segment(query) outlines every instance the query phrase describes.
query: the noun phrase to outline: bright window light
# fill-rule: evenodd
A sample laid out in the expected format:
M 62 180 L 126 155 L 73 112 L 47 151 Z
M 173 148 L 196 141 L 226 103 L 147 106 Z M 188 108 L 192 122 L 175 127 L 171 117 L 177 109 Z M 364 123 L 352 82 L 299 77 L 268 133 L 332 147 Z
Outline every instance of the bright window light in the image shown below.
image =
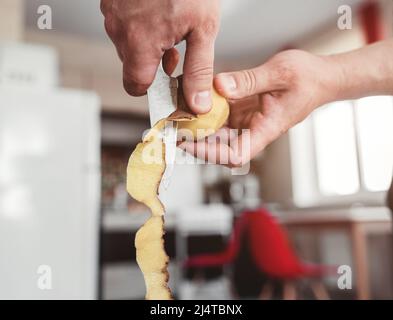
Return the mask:
M 321 193 L 325 195 L 346 195 L 356 193 L 359 189 L 358 163 L 357 158 L 355 129 L 353 119 L 353 107 L 351 102 L 346 101 L 331 104 L 318 110 L 314 115 L 315 148 L 318 172 L 318 181 Z
M 363 183 L 365 188 L 370 191 L 382 191 L 387 190 L 390 185 L 392 176 L 393 158 L 393 98 L 386 96 L 379 96 L 377 97 L 369 97 L 361 99 L 356 102 L 356 119 L 358 126 L 359 146 Z

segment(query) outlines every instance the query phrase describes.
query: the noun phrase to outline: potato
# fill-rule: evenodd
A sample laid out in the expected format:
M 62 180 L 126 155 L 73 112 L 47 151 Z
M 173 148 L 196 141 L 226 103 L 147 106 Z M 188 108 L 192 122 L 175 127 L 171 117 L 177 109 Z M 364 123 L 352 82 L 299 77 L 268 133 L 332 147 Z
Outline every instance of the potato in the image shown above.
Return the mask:
M 164 231 L 164 207 L 158 197 L 158 189 L 165 170 L 165 148 L 160 132 L 164 127 L 167 119 L 163 119 L 157 123 L 137 146 L 130 157 L 127 169 L 127 190 L 134 199 L 145 204 L 151 211 L 152 215 L 136 234 L 135 242 L 137 261 L 143 274 L 146 286 L 146 299 L 161 300 L 173 299 L 167 283 L 169 278 L 167 267 L 169 259 L 165 252 L 163 239 Z M 202 115 L 194 115 L 186 105 L 180 88 L 179 90 L 177 110 L 169 116 L 168 120 L 176 121 L 179 129 L 187 129 L 191 131 L 194 139 L 200 139 L 218 130 L 227 120 L 229 113 L 229 106 L 226 100 L 213 89 L 213 103 L 211 111 Z M 181 88 L 181 78 L 179 87 Z M 197 130 L 204 129 L 204 131 Z
M 162 139 L 159 135 L 159 130 L 163 128 L 164 121 L 160 121 L 155 125 L 145 137 L 143 142 L 139 143 L 131 155 L 127 168 L 127 190 L 134 199 L 145 204 L 151 210 L 152 216 L 138 231 L 135 238 L 136 256 L 138 264 L 144 276 L 147 291 L 146 295 L 146 299 L 160 300 L 167 300 L 172 298 L 171 293 L 167 285 L 169 276 L 167 271 L 168 257 L 165 252 L 163 236 L 164 232 L 164 208 L 158 197 L 158 190 L 162 176 L 165 170 L 165 149 Z
M 168 300 L 172 299 L 171 291 L 168 286 L 169 274 L 167 271 L 167 266 L 169 259 L 165 251 L 163 238 L 164 232 L 164 221 L 162 216 L 158 216 L 152 215 L 136 234 L 135 243 L 137 254 L 136 258 L 139 266 L 144 276 L 146 287 L 146 299 L 151 300 Z
M 153 215 L 158 215 L 160 216 L 164 214 L 164 209 L 157 195 L 160 182 L 165 169 L 165 149 L 162 140 L 156 138 L 145 142 L 139 143 L 129 159 L 127 170 L 127 192 L 136 200 L 143 203 L 151 209 Z M 146 157 L 152 163 L 146 163 L 145 158 Z M 149 154 L 150 150 L 158 154 Z
M 229 115 L 229 105 L 226 99 L 217 93 L 217 91 L 212 87 L 212 108 L 208 113 L 204 114 L 196 115 L 195 118 L 187 118 L 186 116 L 182 119 L 177 119 L 178 123 L 178 129 L 187 129 L 191 131 L 193 136 L 195 140 L 201 139 L 215 132 L 223 126 L 227 120 Z M 179 110 L 183 111 L 182 116 L 192 114 L 188 106 L 186 105 L 182 91 L 181 81 L 181 77 L 179 77 L 178 104 L 178 109 L 175 113 L 179 113 Z M 172 114 L 168 119 L 173 120 L 177 120 Z

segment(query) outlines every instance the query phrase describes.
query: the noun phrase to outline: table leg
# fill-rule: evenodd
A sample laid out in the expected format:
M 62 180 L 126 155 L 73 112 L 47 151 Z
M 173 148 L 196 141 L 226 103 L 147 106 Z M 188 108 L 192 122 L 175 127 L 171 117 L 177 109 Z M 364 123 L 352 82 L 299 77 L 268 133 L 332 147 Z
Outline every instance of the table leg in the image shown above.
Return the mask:
M 355 285 L 357 289 L 357 298 L 360 300 L 366 300 L 370 299 L 369 277 L 369 273 L 367 251 L 367 241 L 362 224 L 355 222 L 351 224 L 351 239 L 352 249 L 353 263 L 355 267 Z

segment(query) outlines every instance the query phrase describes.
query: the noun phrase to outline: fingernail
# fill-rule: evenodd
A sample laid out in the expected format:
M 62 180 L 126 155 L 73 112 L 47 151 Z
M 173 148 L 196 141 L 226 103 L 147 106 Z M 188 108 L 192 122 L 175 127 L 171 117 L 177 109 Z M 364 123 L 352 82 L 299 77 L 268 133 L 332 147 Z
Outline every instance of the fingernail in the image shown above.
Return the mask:
M 198 93 L 197 93 L 194 98 L 194 102 L 195 106 L 200 108 L 201 109 L 208 111 L 209 108 L 210 110 L 211 104 L 211 95 L 210 91 L 203 91 Z
M 233 76 L 225 74 L 221 74 L 223 75 L 220 75 L 220 79 L 222 87 L 227 91 L 235 91 L 237 87 L 237 85 L 235 80 Z

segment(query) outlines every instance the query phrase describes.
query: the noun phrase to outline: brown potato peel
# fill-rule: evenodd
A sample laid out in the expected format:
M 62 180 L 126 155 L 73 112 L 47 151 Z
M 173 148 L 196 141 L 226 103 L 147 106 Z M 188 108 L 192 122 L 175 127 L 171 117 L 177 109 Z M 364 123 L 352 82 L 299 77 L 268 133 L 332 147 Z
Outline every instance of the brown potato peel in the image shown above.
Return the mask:
M 151 129 L 142 142 L 138 144 L 129 159 L 127 170 L 127 190 L 134 199 L 145 204 L 151 211 L 151 216 L 136 234 L 135 242 L 137 262 L 143 274 L 146 286 L 146 299 L 153 300 L 168 300 L 173 298 L 168 285 L 169 275 L 167 269 L 169 259 L 165 252 L 163 239 L 164 231 L 164 217 L 165 209 L 158 197 L 158 189 L 165 170 L 165 148 L 160 132 L 164 128 L 166 120 L 177 121 L 179 129 L 188 129 L 192 132 L 194 139 L 205 138 L 196 129 L 208 129 L 214 132 L 224 125 L 229 115 L 229 106 L 226 100 L 213 89 L 213 103 L 211 111 L 203 115 L 193 115 L 185 104 L 181 89 L 178 92 L 178 103 L 177 110 L 166 119 L 161 120 Z

